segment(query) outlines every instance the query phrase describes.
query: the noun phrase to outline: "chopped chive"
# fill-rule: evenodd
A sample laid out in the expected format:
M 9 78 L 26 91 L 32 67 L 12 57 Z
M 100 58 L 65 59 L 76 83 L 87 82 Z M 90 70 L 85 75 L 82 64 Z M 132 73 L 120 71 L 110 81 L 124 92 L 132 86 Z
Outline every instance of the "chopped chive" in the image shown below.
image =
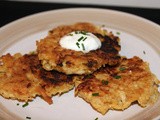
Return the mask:
M 37 66 L 39 70 L 45 70 L 41 67 L 39 67 Z
M 70 33 L 69 36 L 73 36 L 74 35 Z
M 85 47 L 83 43 L 80 45 L 82 45 L 82 49 L 85 50 Z
M 102 84 L 104 85 L 108 85 L 109 82 L 106 80 L 102 80 Z
M 31 51 L 31 52 L 28 53 L 32 55 L 36 54 L 36 52 L 35 51 Z
M 80 31 L 81 34 L 86 35 L 87 33 L 87 31 Z
M 82 35 L 78 40 L 79 43 L 84 37 Z
M 79 44 L 80 43 L 76 42 L 77 47 L 80 48 Z
M 120 35 L 120 32 L 116 32 L 117 35 Z
M 78 31 L 75 31 L 75 34 L 78 34 Z
M 144 52 L 143 50 L 143 54 L 146 54 L 145 50 Z
M 99 96 L 99 93 L 92 93 L 92 96 Z
M 30 119 L 32 118 L 27 116 L 26 119 Z
M 103 27 L 105 27 L 104 23 L 102 26 Z
M 21 106 L 24 107 L 25 107 L 29 105 L 29 103 L 27 101 L 26 103 Z
M 92 78 L 92 76 L 93 75 L 89 74 L 85 76 L 87 79 Z
M 17 103 L 17 106 L 19 106 L 19 103 Z
M 119 70 L 122 71 L 126 70 L 126 68 L 124 67 L 120 67 Z
M 98 116 L 97 118 L 94 119 L 97 120 L 98 120 Z
M 117 75 L 113 77 L 116 79 L 120 79 L 122 77 L 118 75 Z
M 86 37 L 82 40 L 84 41 L 88 38 Z

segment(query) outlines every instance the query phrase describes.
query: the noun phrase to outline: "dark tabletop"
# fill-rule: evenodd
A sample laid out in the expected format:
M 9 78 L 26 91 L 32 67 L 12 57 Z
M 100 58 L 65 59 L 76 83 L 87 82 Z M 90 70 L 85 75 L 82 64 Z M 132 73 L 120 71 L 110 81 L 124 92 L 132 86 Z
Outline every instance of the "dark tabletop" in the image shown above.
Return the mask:
M 23 17 L 29 15 L 40 12 L 49 10 L 53 10 L 57 9 L 66 8 L 85 7 L 100 8 L 108 9 L 117 10 L 133 14 L 137 15 L 152 21 L 160 25 L 160 9 L 141 8 L 127 7 L 123 7 L 109 6 L 91 5 L 83 5 L 73 4 L 55 3 L 49 3 L 31 2 L 18 2 L 4 1 L 0 0 L 0 27 L 1 27 L 8 23 Z

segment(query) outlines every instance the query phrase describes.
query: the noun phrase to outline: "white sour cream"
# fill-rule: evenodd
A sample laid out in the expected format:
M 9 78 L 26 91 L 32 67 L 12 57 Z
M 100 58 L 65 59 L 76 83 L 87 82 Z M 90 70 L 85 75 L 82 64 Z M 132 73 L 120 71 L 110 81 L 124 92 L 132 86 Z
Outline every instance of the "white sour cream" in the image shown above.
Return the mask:
M 61 47 L 68 49 L 74 50 L 77 51 L 83 51 L 81 52 L 86 53 L 93 50 L 96 50 L 101 47 L 101 42 L 98 37 L 97 37 L 93 34 L 89 32 L 81 31 L 76 31 L 72 32 L 65 36 L 61 38 L 59 44 L 60 42 Z

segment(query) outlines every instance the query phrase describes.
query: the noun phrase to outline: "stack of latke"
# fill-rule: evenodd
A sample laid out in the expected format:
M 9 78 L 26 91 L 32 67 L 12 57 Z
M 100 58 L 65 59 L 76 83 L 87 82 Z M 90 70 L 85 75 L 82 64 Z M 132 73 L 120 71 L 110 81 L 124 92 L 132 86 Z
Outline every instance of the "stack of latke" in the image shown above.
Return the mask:
M 110 109 L 123 110 L 130 106 L 133 102 L 137 101 L 142 107 L 146 106 L 157 101 L 159 96 L 158 87 L 159 82 L 155 75 L 151 73 L 148 63 L 144 62 L 141 58 L 135 57 L 128 59 L 119 55 L 120 47 L 119 43 L 120 39 L 112 34 L 111 32 L 109 33 L 101 28 L 89 23 L 77 23 L 73 25 L 68 25 L 60 26 L 50 31 L 48 35 L 43 39 L 37 42 L 37 51 L 33 54 L 27 54 L 23 55 L 19 54 L 16 54 L 12 56 L 10 54 L 4 55 L 0 58 L 0 95 L 6 98 L 15 99 L 26 102 L 33 100 L 37 96 L 41 97 L 50 104 L 52 103 L 52 96 L 56 95 L 60 95 L 69 91 L 75 87 L 75 95 L 81 97 L 87 102 L 96 110 L 102 114 L 104 114 Z M 75 31 L 85 31 L 90 32 L 99 38 L 102 44 L 101 48 L 85 53 L 68 49 L 62 48 L 59 43 L 60 39 L 64 36 Z

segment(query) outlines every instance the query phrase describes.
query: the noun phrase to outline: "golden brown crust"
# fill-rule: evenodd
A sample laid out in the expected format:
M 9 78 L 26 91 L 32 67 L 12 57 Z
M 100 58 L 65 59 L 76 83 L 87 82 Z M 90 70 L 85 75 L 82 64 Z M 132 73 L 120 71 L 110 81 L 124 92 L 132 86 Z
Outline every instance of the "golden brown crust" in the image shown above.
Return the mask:
M 89 103 L 90 103 L 93 108 L 102 114 L 105 114 L 109 109 L 123 110 L 129 107 L 133 102 L 138 101 L 139 105 L 143 107 L 147 106 L 148 104 L 155 103 L 157 100 L 159 96 L 158 87 L 157 85 L 159 82 L 155 76 L 156 75 L 153 75 L 149 69 L 148 63 L 144 62 L 139 58 L 135 57 L 130 59 L 123 58 L 122 62 L 118 65 L 113 67 L 109 66 L 107 66 L 97 71 L 92 75 L 88 77 L 88 76 L 83 79 L 76 89 L 75 94 L 82 98 Z
M 66 74 L 89 74 L 100 68 L 102 66 L 106 64 L 113 65 L 117 64 L 119 62 L 120 58 L 118 55 L 119 50 L 120 52 L 119 38 L 114 36 L 112 33 L 108 33 L 93 25 L 89 23 L 77 23 L 77 24 L 65 26 L 60 26 L 50 31 L 48 36 L 40 41 L 41 42 L 37 42 L 37 46 L 38 56 L 39 58 L 42 62 L 43 68 L 47 70 L 56 70 L 60 72 L 62 72 Z M 101 48 L 97 50 L 91 51 L 89 53 L 85 53 L 67 49 L 61 47 L 59 43 L 59 40 L 65 35 L 74 31 L 85 31 L 90 32 L 94 34 L 100 39 L 102 43 L 102 47 Z
M 28 101 L 32 100 L 37 96 L 41 96 L 44 100 L 50 104 L 52 103 L 52 99 L 51 98 L 52 96 L 57 94 L 61 94 L 70 90 L 74 87 L 74 84 L 72 80 L 72 76 L 67 76 L 61 73 L 55 71 L 49 72 L 44 70 L 41 65 L 37 55 L 27 55 L 22 56 L 19 54 L 12 56 L 8 54 L 3 56 L 0 59 L 1 62 L 0 67 L 0 95 L 1 95 L 6 98 L 17 99 L 21 101 Z

